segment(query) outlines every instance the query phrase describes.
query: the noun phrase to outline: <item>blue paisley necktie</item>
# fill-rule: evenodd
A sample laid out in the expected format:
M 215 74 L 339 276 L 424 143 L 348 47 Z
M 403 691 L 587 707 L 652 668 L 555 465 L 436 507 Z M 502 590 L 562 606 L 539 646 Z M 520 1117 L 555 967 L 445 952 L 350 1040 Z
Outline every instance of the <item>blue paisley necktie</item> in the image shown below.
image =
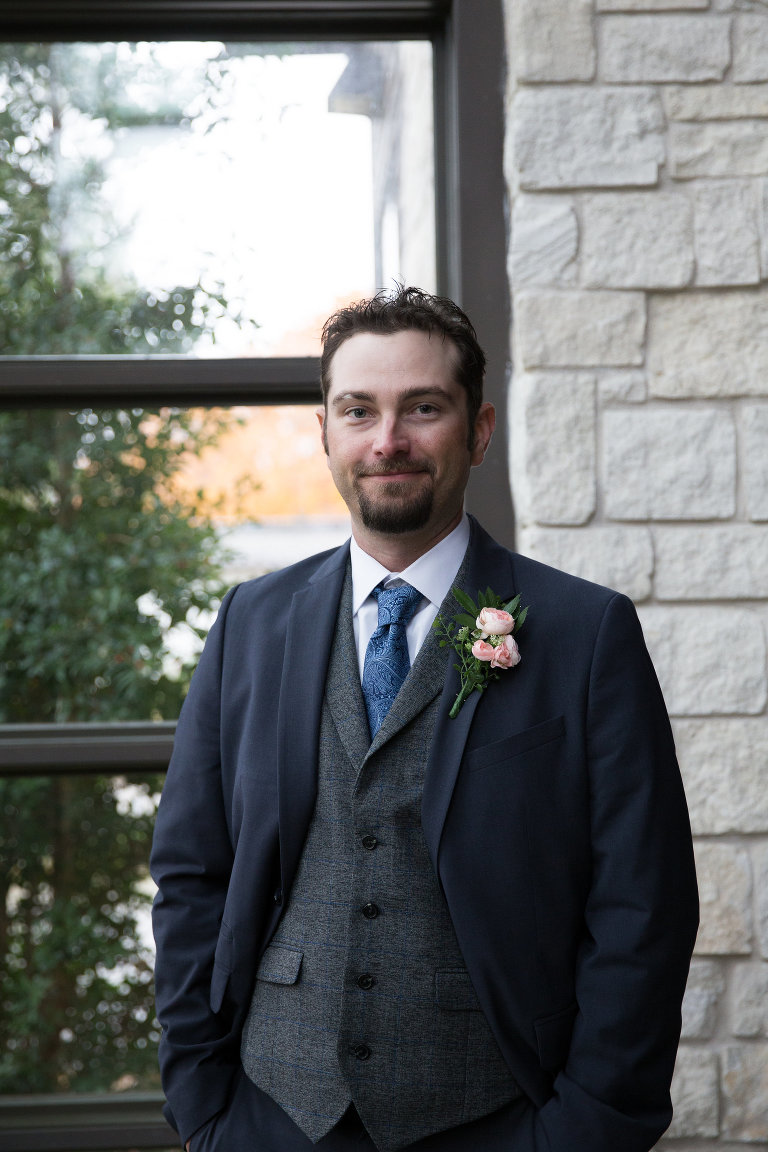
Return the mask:
M 376 587 L 371 594 L 378 600 L 378 624 L 367 646 L 363 672 L 362 684 L 372 739 L 376 735 L 410 669 L 406 632 L 406 627 L 422 598 L 422 594 L 410 585 L 405 583 L 389 588 Z

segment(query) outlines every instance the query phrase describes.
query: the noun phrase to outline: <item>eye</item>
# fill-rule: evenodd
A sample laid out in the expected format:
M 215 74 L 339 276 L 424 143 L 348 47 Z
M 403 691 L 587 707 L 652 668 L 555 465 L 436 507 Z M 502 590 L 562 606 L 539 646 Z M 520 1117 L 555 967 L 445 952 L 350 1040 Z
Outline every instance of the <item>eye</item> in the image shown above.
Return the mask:
M 360 406 L 356 406 L 346 410 L 345 415 L 349 418 L 355 421 L 365 419 L 368 415 L 368 410 L 364 407 Z
M 416 410 L 419 414 L 428 415 L 434 414 L 438 411 L 437 406 L 429 402 L 424 402 L 417 405 Z

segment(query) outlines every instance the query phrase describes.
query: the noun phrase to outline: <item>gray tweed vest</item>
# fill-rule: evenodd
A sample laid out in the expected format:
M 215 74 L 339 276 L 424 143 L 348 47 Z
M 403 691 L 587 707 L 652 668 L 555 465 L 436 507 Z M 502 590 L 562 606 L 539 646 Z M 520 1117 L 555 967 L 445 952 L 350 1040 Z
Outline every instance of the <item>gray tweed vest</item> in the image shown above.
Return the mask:
M 340 1118 L 352 1100 L 376 1146 L 384 1152 L 490 1113 L 520 1095 L 476 999 L 422 835 L 420 813 L 423 778 L 447 657 L 430 634 L 379 732 L 371 744 L 360 682 L 351 617 L 351 576 L 347 574 L 332 651 L 321 725 L 317 801 L 296 877 L 282 920 L 259 965 L 250 1011 L 244 1028 L 241 1053 L 246 1074 L 291 1116 L 313 1142 L 317 1142 Z

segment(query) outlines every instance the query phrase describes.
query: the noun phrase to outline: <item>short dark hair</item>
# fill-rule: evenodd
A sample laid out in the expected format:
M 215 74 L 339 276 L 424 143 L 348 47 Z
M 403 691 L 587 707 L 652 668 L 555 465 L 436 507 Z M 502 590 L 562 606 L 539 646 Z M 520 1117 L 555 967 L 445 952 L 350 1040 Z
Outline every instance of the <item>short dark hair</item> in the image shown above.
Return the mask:
M 323 401 L 326 406 L 331 380 L 331 362 L 338 348 L 349 338 L 360 333 L 387 335 L 409 330 L 423 331 L 428 334 L 436 333 L 452 341 L 457 351 L 455 372 L 456 380 L 466 391 L 470 443 L 473 439 L 475 422 L 483 397 L 483 381 L 486 359 L 473 326 L 466 314 L 450 299 L 429 294 L 415 287 L 398 286 L 394 292 L 381 291 L 371 298 L 362 300 L 340 309 L 327 320 L 322 331 L 321 384 Z

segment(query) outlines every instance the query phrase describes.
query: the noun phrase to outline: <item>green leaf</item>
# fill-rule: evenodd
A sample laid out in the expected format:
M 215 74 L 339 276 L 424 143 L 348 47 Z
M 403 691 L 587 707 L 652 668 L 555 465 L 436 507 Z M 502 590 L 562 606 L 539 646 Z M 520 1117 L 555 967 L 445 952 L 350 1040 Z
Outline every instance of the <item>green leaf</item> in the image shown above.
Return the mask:
M 513 615 L 517 609 L 520 603 L 520 594 L 518 594 L 510 601 L 504 606 L 504 610 Z
M 528 611 L 528 606 L 526 606 L 519 614 L 516 621 L 516 629 L 521 628 L 526 618 Z
M 453 595 L 462 608 L 473 617 L 473 623 L 479 613 L 479 609 L 472 599 L 460 588 L 453 588 Z

